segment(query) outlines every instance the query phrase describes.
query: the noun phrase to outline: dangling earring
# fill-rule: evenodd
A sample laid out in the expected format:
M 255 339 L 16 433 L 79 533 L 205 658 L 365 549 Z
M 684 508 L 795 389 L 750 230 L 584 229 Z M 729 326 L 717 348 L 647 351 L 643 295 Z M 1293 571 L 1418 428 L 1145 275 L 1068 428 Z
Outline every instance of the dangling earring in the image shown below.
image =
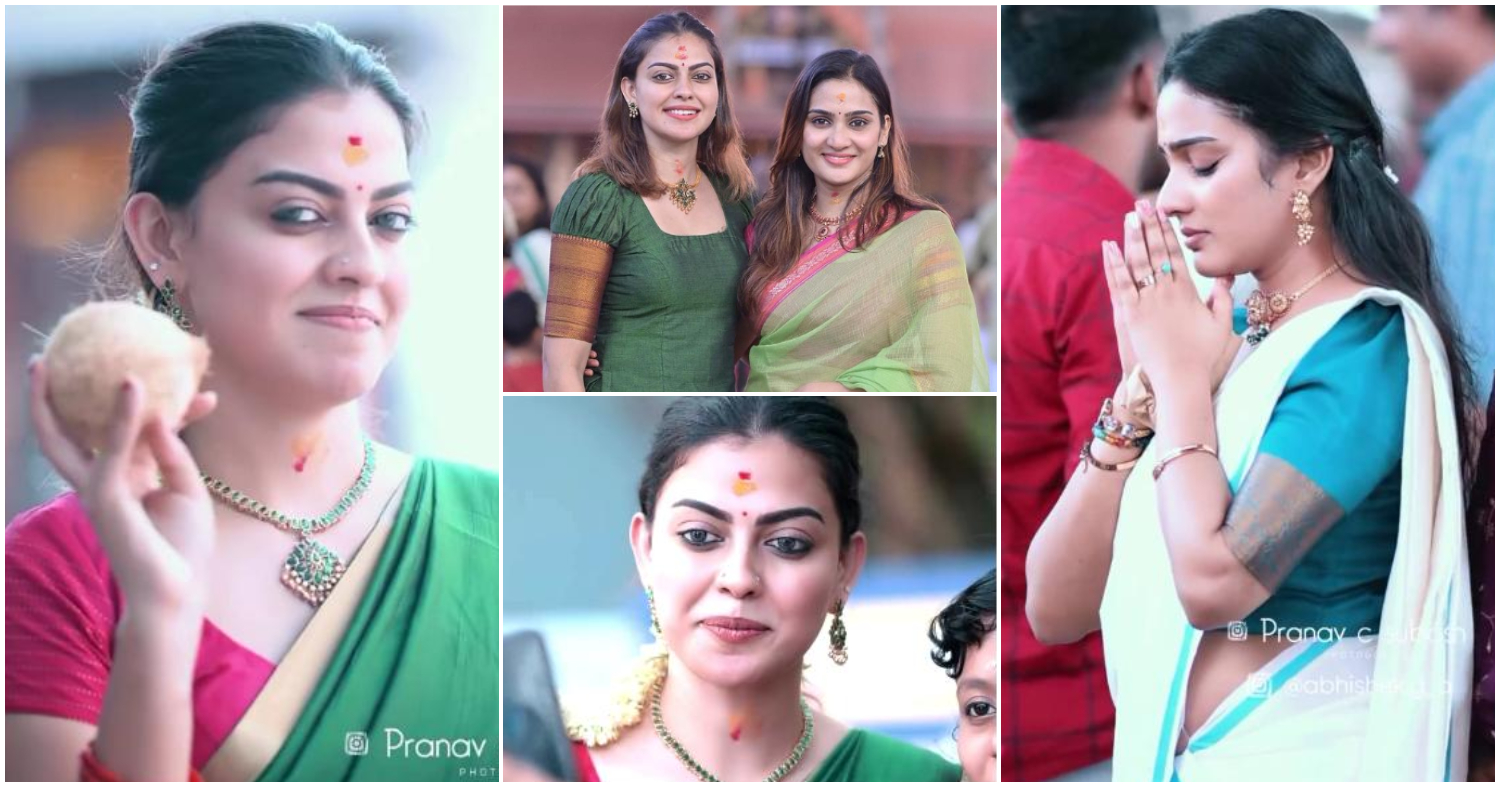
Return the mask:
M 649 587 L 646 591 L 650 613 L 651 623 L 651 632 L 656 639 L 661 639 L 662 633 L 656 608 L 654 601 L 654 593 Z
M 1299 189 L 1294 194 L 1292 213 L 1298 223 L 1296 229 L 1299 246 L 1306 246 L 1312 238 L 1315 228 L 1311 223 L 1312 215 L 1309 196 L 1306 191 Z
M 628 110 L 628 114 L 631 119 L 635 119 L 639 117 L 639 113 L 637 105 L 632 101 L 627 101 Z
M 830 642 L 829 657 L 836 664 L 842 666 L 848 661 L 848 654 L 846 646 L 847 632 L 842 616 L 845 602 L 841 599 L 837 603 L 834 613 L 834 619 L 830 629 L 829 638 Z
M 884 158 L 885 156 L 884 149 L 885 151 L 885 146 L 881 145 L 878 149 L 877 158 Z
M 176 300 L 177 293 L 173 284 L 169 278 L 164 280 L 162 285 L 158 289 L 153 309 L 170 317 L 177 326 L 184 331 L 190 332 L 193 326 L 190 321 L 185 315 Z

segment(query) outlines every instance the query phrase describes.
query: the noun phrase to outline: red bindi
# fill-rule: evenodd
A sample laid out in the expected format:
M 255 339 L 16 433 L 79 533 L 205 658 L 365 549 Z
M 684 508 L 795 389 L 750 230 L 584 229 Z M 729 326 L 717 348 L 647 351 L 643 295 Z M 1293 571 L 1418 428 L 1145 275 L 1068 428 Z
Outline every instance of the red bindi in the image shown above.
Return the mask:
M 349 145 L 357 147 L 362 145 L 362 136 L 352 135 L 348 137 L 348 141 Z
M 747 471 L 740 471 L 737 476 L 742 480 L 751 480 L 751 473 Z

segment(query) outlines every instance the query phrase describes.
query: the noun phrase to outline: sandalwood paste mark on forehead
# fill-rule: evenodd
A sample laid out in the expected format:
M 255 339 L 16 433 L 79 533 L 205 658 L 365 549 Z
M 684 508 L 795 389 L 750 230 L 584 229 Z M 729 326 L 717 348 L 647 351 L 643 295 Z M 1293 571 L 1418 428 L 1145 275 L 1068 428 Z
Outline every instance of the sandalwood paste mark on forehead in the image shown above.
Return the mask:
M 733 493 L 738 496 L 743 496 L 757 490 L 757 486 L 752 479 L 751 473 L 747 471 L 740 471 L 733 485 Z
M 364 146 L 362 135 L 350 135 L 342 152 L 343 159 L 348 166 L 356 166 L 368 160 L 370 151 Z

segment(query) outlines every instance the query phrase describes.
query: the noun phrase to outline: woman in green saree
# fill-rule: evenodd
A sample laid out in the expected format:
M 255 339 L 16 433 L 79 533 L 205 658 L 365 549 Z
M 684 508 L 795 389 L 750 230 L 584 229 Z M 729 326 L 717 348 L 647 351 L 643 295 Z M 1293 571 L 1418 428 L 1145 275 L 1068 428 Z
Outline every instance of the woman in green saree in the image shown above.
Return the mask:
M 904 140 L 895 122 L 890 93 L 873 58 L 845 48 L 823 54 L 807 66 L 787 102 L 768 193 L 756 207 L 750 234 L 750 259 L 739 293 L 742 322 L 737 357 L 749 360 L 745 391 L 989 391 L 976 311 L 959 242 L 944 211 L 915 194 Z
M 831 612 L 829 659 L 842 665 L 849 657 L 842 613 L 865 560 L 866 538 L 860 531 L 858 447 L 843 414 L 824 399 L 796 397 L 696 397 L 672 404 L 658 428 L 639 489 L 640 511 L 630 521 L 630 542 L 651 607 L 656 646 L 641 662 L 618 696 L 568 716 L 580 773 L 585 780 L 619 779 L 761 781 L 958 781 L 959 767 L 932 753 L 868 730 L 852 729 L 809 705 L 804 695 L 803 662 Z
M 498 483 L 494 473 L 405 454 L 370 440 L 361 427 L 360 404 L 392 359 L 410 294 L 402 241 L 414 213 L 408 155 L 418 129 L 418 111 L 377 54 L 328 28 L 246 23 L 210 30 L 165 51 L 134 92 L 129 198 L 100 270 L 110 296 L 148 300 L 212 349 L 211 393 L 199 393 L 180 424 L 156 415 L 138 378 L 94 381 L 119 392 L 107 442 L 83 447 L 65 435 L 49 394 L 50 368 L 32 365 L 31 408 L 40 449 L 74 490 L 17 517 L 6 530 L 6 777 L 10 780 L 466 780 L 498 777 Z

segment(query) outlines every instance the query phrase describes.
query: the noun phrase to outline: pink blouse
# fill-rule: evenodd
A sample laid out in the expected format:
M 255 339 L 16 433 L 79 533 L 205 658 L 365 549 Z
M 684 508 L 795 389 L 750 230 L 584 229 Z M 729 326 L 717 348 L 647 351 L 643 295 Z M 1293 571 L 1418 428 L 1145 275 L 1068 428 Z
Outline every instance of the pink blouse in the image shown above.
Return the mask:
M 111 669 L 115 630 L 124 605 L 103 549 L 76 495 L 70 492 L 23 513 L 10 523 L 5 532 L 5 700 L 7 713 L 30 713 L 76 720 L 97 726 Z M 192 767 L 200 771 L 233 729 L 269 679 L 276 665 L 237 643 L 205 618 L 194 672 Z

